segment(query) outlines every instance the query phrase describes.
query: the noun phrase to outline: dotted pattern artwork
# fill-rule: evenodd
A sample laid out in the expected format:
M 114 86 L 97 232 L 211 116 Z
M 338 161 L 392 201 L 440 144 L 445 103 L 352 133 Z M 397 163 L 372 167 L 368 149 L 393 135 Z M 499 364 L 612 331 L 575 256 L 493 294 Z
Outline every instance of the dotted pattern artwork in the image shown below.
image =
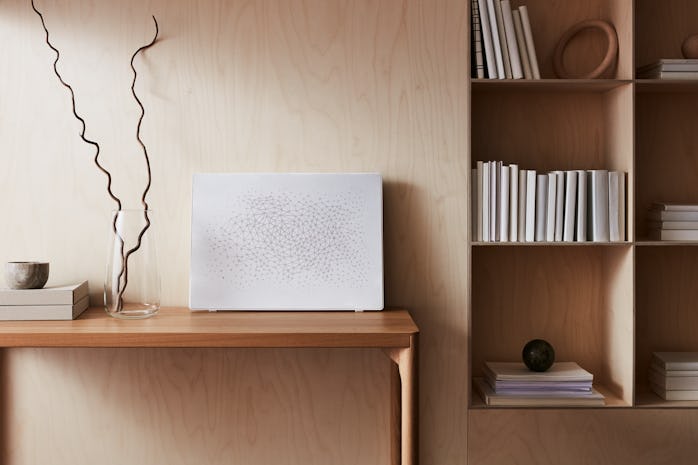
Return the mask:
M 227 200 L 223 215 L 210 221 L 204 228 L 209 259 L 207 273 L 209 280 L 218 280 L 241 290 L 266 284 L 273 288 L 285 287 L 307 289 L 310 293 L 316 286 L 341 288 L 352 287 L 360 288 L 367 285 L 369 258 L 365 256 L 365 231 L 361 230 L 362 209 L 366 201 L 362 192 L 342 192 L 334 194 L 289 194 L 282 192 L 269 193 L 250 190 L 243 194 Z

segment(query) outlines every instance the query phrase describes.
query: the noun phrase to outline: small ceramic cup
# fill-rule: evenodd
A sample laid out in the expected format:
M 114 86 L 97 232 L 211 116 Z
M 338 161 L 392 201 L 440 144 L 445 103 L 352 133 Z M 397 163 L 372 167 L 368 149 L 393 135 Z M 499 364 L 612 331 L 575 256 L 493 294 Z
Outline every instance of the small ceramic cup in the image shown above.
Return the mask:
M 5 280 L 8 286 L 13 289 L 40 289 L 46 284 L 49 274 L 49 263 L 45 262 L 7 262 L 5 265 Z

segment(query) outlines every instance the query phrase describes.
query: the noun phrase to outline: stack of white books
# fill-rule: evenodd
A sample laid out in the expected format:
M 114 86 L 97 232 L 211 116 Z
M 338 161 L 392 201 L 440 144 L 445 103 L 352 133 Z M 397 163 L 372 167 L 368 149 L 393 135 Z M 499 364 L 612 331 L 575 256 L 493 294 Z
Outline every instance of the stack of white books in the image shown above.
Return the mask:
M 604 396 L 593 388 L 593 375 L 574 362 L 557 362 L 548 370 L 544 372 L 536 372 L 529 370 L 522 362 L 486 362 L 484 368 L 484 378 L 474 378 L 474 384 L 486 405 L 493 406 L 604 406 Z
M 698 352 L 654 352 L 649 373 L 650 388 L 658 395 L 666 400 L 698 400 Z
M 640 67 L 637 71 L 638 78 L 651 79 L 676 79 L 691 80 L 698 79 L 698 60 L 694 59 L 662 59 L 656 62 Z
M 698 240 L 698 204 L 658 203 L 654 203 L 648 214 L 648 229 L 650 239 L 657 240 L 680 240 L 687 241 Z
M 76 318 L 89 307 L 88 281 L 71 285 L 63 286 L 46 287 L 41 289 L 0 289 L 0 320 L 71 320 Z
M 471 0 L 471 40 L 472 78 L 507 79 L 541 79 L 527 6 L 522 5 L 517 8 L 512 8 L 510 0 Z
M 476 168 L 472 169 L 472 234 L 475 241 L 494 242 L 616 242 L 626 241 L 626 173 L 618 171 L 598 170 L 562 170 L 540 173 L 535 170 L 520 169 L 517 164 L 506 165 L 500 161 L 476 161 Z

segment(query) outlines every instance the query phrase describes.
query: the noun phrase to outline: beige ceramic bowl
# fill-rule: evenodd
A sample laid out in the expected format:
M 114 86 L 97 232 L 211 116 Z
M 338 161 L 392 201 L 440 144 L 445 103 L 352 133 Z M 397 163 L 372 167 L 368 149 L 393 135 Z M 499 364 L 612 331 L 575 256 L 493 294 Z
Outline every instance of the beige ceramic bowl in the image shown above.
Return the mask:
M 5 280 L 8 286 L 13 289 L 40 289 L 46 284 L 49 274 L 49 263 L 45 262 L 7 262 L 5 266 Z

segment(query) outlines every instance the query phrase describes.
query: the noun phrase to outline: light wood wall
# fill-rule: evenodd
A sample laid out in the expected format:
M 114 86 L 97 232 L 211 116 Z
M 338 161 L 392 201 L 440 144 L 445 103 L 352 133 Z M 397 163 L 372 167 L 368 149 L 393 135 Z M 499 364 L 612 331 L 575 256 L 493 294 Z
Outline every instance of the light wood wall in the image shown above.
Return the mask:
M 130 95 L 130 55 L 153 36 L 152 13 L 161 24 L 160 42 L 135 61 L 140 73 L 137 88 L 146 108 L 142 134 L 151 156 L 154 180 L 149 202 L 155 211 L 165 305 L 187 305 L 191 175 L 195 172 L 262 171 L 380 171 L 385 177 L 386 304 L 409 308 L 421 328 L 421 464 L 462 464 L 466 461 L 467 385 L 467 127 L 467 2 L 456 0 L 259 0 L 148 1 L 36 0 L 62 55 L 59 68 L 76 90 L 79 112 L 87 119 L 87 136 L 101 142 L 104 164 L 114 171 L 114 188 L 129 207 L 136 207 L 144 181 L 142 158 L 134 135 L 139 110 Z M 5 351 L 2 462 L 9 465 L 43 463 L 117 463 L 376 464 L 388 461 L 388 372 L 386 358 L 374 351 L 326 351 L 38 350 L 25 349 Z M 70 114 L 69 97 L 50 70 L 54 55 L 43 42 L 43 31 L 27 0 L 0 1 L 0 198 L 0 260 L 49 260 L 52 284 L 89 278 L 93 303 L 99 303 L 105 263 L 109 212 L 114 206 L 105 192 L 105 179 L 92 163 L 93 151 L 78 139 L 79 125 Z

